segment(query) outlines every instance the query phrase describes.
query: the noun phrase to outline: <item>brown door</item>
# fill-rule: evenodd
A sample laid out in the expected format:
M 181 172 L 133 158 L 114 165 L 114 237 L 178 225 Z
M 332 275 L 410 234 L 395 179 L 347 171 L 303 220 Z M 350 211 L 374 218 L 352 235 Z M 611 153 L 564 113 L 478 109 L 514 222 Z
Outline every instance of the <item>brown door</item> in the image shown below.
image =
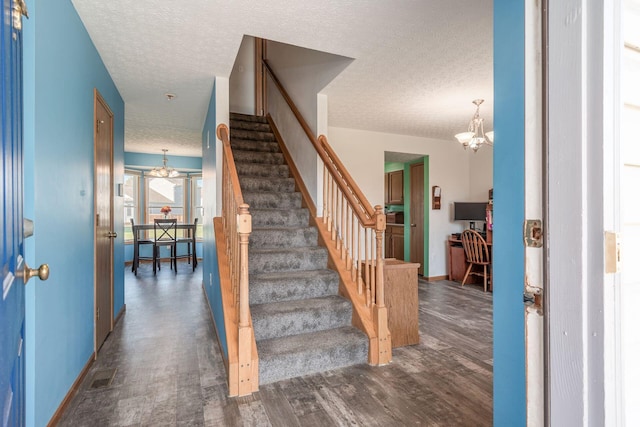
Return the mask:
M 95 164 L 94 198 L 96 219 L 95 234 L 95 350 L 98 351 L 112 328 L 112 311 L 113 267 L 113 239 L 116 235 L 113 231 L 113 165 L 112 161 L 113 139 L 113 114 L 99 93 L 95 90 L 94 112 L 95 116 L 94 140 Z
M 424 275 L 424 163 L 417 163 L 410 165 L 410 233 L 410 261 L 414 263 L 419 263 L 418 275 Z

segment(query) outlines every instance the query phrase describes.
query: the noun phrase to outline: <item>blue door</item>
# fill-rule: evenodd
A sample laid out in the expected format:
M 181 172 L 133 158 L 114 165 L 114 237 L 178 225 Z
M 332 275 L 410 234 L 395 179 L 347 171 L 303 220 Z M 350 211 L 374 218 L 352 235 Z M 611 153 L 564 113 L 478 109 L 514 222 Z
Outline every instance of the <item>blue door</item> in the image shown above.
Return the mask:
M 22 273 L 24 266 L 23 252 L 22 179 L 22 68 L 21 0 L 2 0 L 1 39 L 1 62 L 2 74 L 0 95 L 2 104 L 2 150 L 0 183 L 4 191 L 0 200 L 0 232 L 1 262 L 0 277 L 2 284 L 2 294 L 0 301 L 0 421 L 2 426 L 20 426 L 25 424 L 25 389 L 24 348 L 23 344 L 25 315 L 24 288 Z
M 525 63 L 524 59 L 525 39 L 525 0 L 495 0 L 493 4 L 494 10 L 494 129 L 495 133 L 494 160 L 494 222 L 493 239 L 493 256 L 496 261 L 493 267 L 494 291 L 493 295 L 494 323 L 494 426 L 523 427 L 527 425 L 526 365 L 525 354 L 525 333 L 523 291 L 525 279 L 523 234 L 525 169 L 524 141 L 525 119 L 524 105 L 525 99 Z

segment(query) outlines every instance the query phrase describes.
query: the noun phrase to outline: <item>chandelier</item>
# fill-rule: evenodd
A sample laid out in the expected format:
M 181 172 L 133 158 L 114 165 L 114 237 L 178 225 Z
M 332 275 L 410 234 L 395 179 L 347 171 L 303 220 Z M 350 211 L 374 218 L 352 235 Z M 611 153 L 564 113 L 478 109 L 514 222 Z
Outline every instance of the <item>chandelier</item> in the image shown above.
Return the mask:
M 156 177 L 171 178 L 179 176 L 179 172 L 174 169 L 167 166 L 167 159 L 166 155 L 167 149 L 162 149 L 163 153 L 163 166 L 153 168 L 149 173 L 150 176 Z
M 476 105 L 476 111 L 469 124 L 467 132 L 459 133 L 455 135 L 455 138 L 462 144 L 464 148 L 470 147 L 475 153 L 482 146 L 486 144 L 492 146 L 493 144 L 493 131 L 485 133 L 483 126 L 483 120 L 479 114 L 479 107 L 485 101 L 482 99 L 477 99 L 472 102 Z

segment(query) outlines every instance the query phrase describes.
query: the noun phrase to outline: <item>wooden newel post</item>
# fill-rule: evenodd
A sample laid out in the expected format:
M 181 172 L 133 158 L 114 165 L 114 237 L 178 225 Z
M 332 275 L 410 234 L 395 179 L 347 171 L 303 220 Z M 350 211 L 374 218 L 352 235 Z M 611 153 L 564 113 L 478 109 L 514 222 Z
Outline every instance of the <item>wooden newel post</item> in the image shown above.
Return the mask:
M 243 204 L 238 207 L 237 222 L 237 231 L 239 236 L 240 256 L 240 293 L 239 297 L 240 305 L 239 323 L 240 327 L 249 326 L 248 281 L 248 251 L 249 237 L 252 227 L 251 220 L 251 216 L 249 212 L 249 205 Z
M 384 298 L 384 261 L 382 253 L 383 243 L 383 234 L 386 228 L 386 217 L 380 205 L 375 205 L 375 222 L 376 244 L 376 300 L 375 302 L 378 307 L 385 307 Z
M 383 238 L 383 234 L 386 227 L 386 217 L 381 206 L 376 204 L 375 209 L 376 256 L 375 265 L 375 282 L 376 286 L 375 293 L 375 303 L 373 311 L 373 319 L 377 334 L 377 360 L 374 364 L 382 365 L 390 362 L 392 357 L 390 333 L 388 327 L 388 315 L 384 300 L 384 261 L 382 253 Z
M 248 253 L 249 237 L 252 228 L 251 217 L 248 204 L 243 204 L 238 207 L 237 220 L 237 231 L 239 239 L 240 270 L 239 299 L 239 334 L 238 347 L 239 367 L 238 371 L 239 377 L 239 396 L 247 395 L 257 389 L 257 380 L 254 388 L 252 357 L 252 347 L 253 333 L 250 325 L 249 312 L 249 293 L 248 284 L 249 280 L 248 269 Z

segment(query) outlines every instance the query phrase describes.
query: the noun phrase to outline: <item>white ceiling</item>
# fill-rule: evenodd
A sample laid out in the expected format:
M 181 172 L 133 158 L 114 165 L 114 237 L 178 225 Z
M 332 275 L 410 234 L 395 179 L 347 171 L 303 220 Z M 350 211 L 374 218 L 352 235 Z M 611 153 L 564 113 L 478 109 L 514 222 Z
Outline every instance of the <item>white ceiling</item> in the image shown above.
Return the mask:
M 481 112 L 487 130 L 492 128 L 493 93 L 492 54 L 492 0 L 337 0 L 309 1 L 275 0 L 259 2 L 252 0 L 192 0 L 186 3 L 166 0 L 72 0 L 125 102 L 125 151 L 159 153 L 167 147 L 170 155 L 201 156 L 201 132 L 215 76 L 229 77 L 244 34 L 349 57 L 356 60 L 324 89 L 329 101 L 329 125 L 443 139 L 453 141 L 452 135 L 465 130 L 475 108 L 471 101 L 477 98 L 485 99 Z M 169 103 L 164 96 L 168 91 L 177 97 Z

